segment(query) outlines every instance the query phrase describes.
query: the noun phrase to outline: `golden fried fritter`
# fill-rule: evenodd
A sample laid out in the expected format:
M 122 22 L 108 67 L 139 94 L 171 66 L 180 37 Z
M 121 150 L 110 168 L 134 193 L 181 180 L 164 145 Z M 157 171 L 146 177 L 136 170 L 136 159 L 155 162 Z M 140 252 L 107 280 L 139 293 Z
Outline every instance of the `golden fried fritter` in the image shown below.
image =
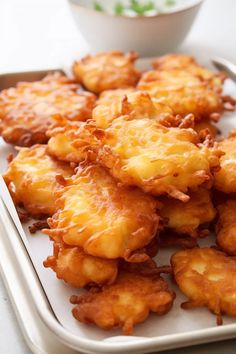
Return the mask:
M 100 134 L 101 146 L 98 153 L 98 158 L 99 162 L 108 168 L 113 176 L 126 185 L 137 185 L 145 191 L 154 195 L 167 194 L 175 198 L 186 202 L 189 198 L 186 194 L 189 189 L 193 189 L 205 182 L 210 183 L 212 179 L 211 170 L 217 168 L 219 164 L 219 157 L 220 153 L 215 147 L 209 148 L 203 145 L 198 146 L 198 134 L 191 129 L 169 128 L 160 125 L 156 120 L 146 119 L 138 119 L 130 120 L 128 116 L 123 116 L 113 121 L 110 127 L 105 130 Z
M 173 268 L 174 277 L 180 289 L 190 300 L 181 306 L 186 309 L 194 307 L 205 306 L 209 308 L 212 312 L 218 316 L 218 324 L 222 323 L 221 318 L 221 314 L 236 316 L 236 284 L 235 280 L 236 276 L 236 262 L 234 258 L 227 256 L 222 252 L 217 251 L 211 248 L 195 248 L 193 249 L 180 251 L 174 254 L 171 259 L 171 263 Z
M 145 321 L 151 311 L 159 315 L 164 315 L 171 309 L 175 295 L 168 287 L 167 283 L 158 275 L 146 276 L 138 274 L 121 271 L 115 283 L 111 285 L 105 286 L 101 289 L 91 289 L 87 294 L 80 296 L 71 296 L 71 302 L 78 305 L 72 311 L 74 317 L 81 322 L 88 324 L 94 324 L 106 330 L 121 327 L 125 335 L 132 335 L 134 325 Z
M 129 115 L 129 119 L 137 119 L 142 118 L 157 119 L 161 121 L 165 121 L 170 115 L 172 118 L 172 110 L 167 106 L 165 104 L 159 103 L 154 98 L 152 99 L 147 93 L 140 91 L 132 92 L 126 95 L 120 96 L 117 95 L 112 102 L 105 103 L 103 104 L 98 104 L 93 111 L 93 119 L 96 123 L 97 127 L 105 129 L 110 125 L 113 120 L 121 116 L 125 115 Z
M 49 257 L 44 262 L 44 266 L 52 268 L 57 275 L 58 279 L 62 279 L 66 282 L 73 286 L 80 288 L 84 287 L 89 284 L 94 283 L 99 285 L 106 284 L 110 284 L 114 282 L 116 278 L 117 274 L 117 260 L 112 260 L 104 259 L 87 255 L 78 247 L 69 247 L 62 243 L 54 243 L 54 255 Z
M 214 178 L 215 176 L 215 183 L 214 185 L 216 189 L 225 193 L 236 193 L 236 131 L 232 131 L 229 137 L 221 141 L 219 145 L 220 150 L 224 152 L 224 155 L 220 159 L 220 165 L 221 169 L 215 173 Z
M 189 113 L 193 113 L 196 119 L 210 118 L 216 120 L 220 115 L 224 108 L 224 103 L 220 91 L 214 90 L 208 83 L 208 81 L 201 80 L 201 78 L 194 74 L 185 70 L 171 69 L 170 70 L 150 71 L 144 73 L 138 85 L 138 89 L 145 91 L 159 100 L 159 102 L 163 103 L 172 108 L 174 114 L 179 114 L 183 116 Z
M 93 159 L 93 151 L 91 145 L 95 148 L 96 144 L 96 136 L 92 135 L 89 128 L 89 124 L 86 125 L 86 129 L 84 129 L 85 122 L 72 122 L 66 119 L 61 116 L 56 116 L 58 127 L 55 128 L 47 132 L 47 134 L 50 138 L 48 144 L 47 152 L 58 159 L 64 161 L 78 163 L 87 159 L 92 160 L 96 158 L 96 154 Z M 75 141 L 78 148 L 73 145 Z
M 195 237 L 203 235 L 203 231 L 207 230 L 200 230 L 199 227 L 200 225 L 211 222 L 215 218 L 216 212 L 212 203 L 209 190 L 199 188 L 196 192 L 192 192 L 189 194 L 190 198 L 188 202 L 184 203 L 178 200 L 174 200 L 166 197 L 162 199 L 163 206 L 159 212 L 160 216 L 166 220 L 166 226 L 174 231 L 179 234 L 186 234 Z
M 52 116 L 59 113 L 64 115 L 67 119 L 74 120 L 84 121 L 91 117 L 92 112 L 95 102 L 95 96 L 91 93 L 79 91 L 80 86 L 59 73 L 47 76 L 40 81 L 32 82 L 22 82 L 17 84 L 16 88 L 7 89 L 2 91 L 0 95 L 0 133 L 6 142 L 20 146 L 30 146 L 37 143 L 46 143 L 48 139 L 46 135 L 46 131 L 54 127 L 56 122 L 52 118 Z
M 130 87 L 128 88 L 107 90 L 103 91 L 99 96 L 98 100 L 96 101 L 96 105 L 105 105 L 110 106 L 114 101 L 119 102 L 121 101 L 124 96 L 135 92 L 137 91 L 136 88 L 132 87 Z
M 52 215 L 55 211 L 55 201 L 54 192 L 62 186 L 56 181 L 56 175 L 61 175 L 65 177 L 70 177 L 73 173 L 73 169 L 68 164 L 55 160 L 46 153 L 46 145 L 36 145 L 30 148 L 21 148 L 17 156 L 10 163 L 8 169 L 3 176 L 13 199 L 16 205 L 22 205 L 29 214 L 36 217 L 44 215 Z
M 193 66 L 193 65 L 196 66 L 197 64 L 195 60 L 192 56 L 188 55 L 175 53 L 171 53 L 154 59 L 152 63 L 154 69 L 159 70 L 180 69 L 185 69 L 187 70 Z
M 83 248 L 84 252 L 94 256 L 107 258 L 111 259 L 121 257 L 131 261 L 140 262 L 149 257 L 142 248 L 149 244 L 152 239 L 155 235 L 157 230 L 159 219 L 156 213 L 157 202 L 151 197 L 146 195 L 138 189 L 131 189 L 119 186 L 115 180 L 102 167 L 92 164 L 88 166 L 79 166 L 77 174 L 70 179 L 62 181 L 65 185 L 57 194 L 56 206 L 59 211 L 48 222 L 51 229 L 43 231 L 56 241 L 63 240 L 66 244 Z
M 226 202 L 218 206 L 219 219 L 217 225 L 216 229 L 217 235 L 217 243 L 223 251 L 224 251 L 228 254 L 236 256 L 236 200 L 227 200 Z
M 222 84 L 225 78 L 225 73 L 216 73 L 209 70 L 199 65 L 193 57 L 188 55 L 182 54 L 178 54 L 169 54 L 158 58 L 153 61 L 153 66 L 155 70 L 170 70 L 175 69 L 183 71 L 188 72 L 199 78 L 204 81 L 209 85 L 216 91 L 222 91 Z
M 140 77 L 140 73 L 134 66 L 135 61 L 138 57 L 136 53 L 132 52 L 125 54 L 119 51 L 110 51 L 112 52 L 99 53 L 93 56 L 89 55 L 75 62 L 72 69 L 76 80 L 84 85 L 88 90 L 98 94 L 106 90 L 131 87 L 135 86 Z

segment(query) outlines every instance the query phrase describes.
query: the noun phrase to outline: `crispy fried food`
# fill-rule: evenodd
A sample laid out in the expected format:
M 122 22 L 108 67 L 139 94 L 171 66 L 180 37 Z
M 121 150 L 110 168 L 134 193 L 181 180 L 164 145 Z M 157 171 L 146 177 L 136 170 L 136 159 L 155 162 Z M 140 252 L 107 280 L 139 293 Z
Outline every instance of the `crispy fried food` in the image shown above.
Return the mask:
M 136 88 L 132 87 L 128 87 L 128 88 L 107 90 L 103 91 L 99 96 L 98 100 L 96 102 L 96 106 L 99 105 L 105 105 L 110 106 L 114 101 L 117 102 L 121 102 L 122 98 L 126 95 L 133 93 L 137 91 Z
M 180 251 L 174 254 L 171 259 L 171 263 L 173 268 L 174 277 L 180 289 L 190 300 L 183 304 L 182 307 L 186 309 L 202 306 L 208 307 L 212 312 L 218 316 L 218 324 L 222 324 L 221 314 L 236 316 L 236 284 L 235 280 L 236 276 L 236 263 L 235 259 L 225 255 L 223 252 L 220 252 L 211 248 L 195 248 L 193 249 Z
M 152 63 L 154 69 L 159 70 L 180 69 L 184 69 L 188 70 L 192 68 L 192 66 L 196 67 L 197 64 L 194 58 L 194 57 L 188 55 L 175 53 L 171 53 L 154 59 Z
M 107 258 L 111 259 L 121 257 L 129 261 L 141 262 L 149 257 L 142 248 L 149 244 L 152 239 L 155 235 L 158 227 L 159 218 L 156 213 L 157 202 L 151 197 L 136 189 L 131 189 L 124 187 L 118 186 L 116 181 L 101 167 L 94 164 L 79 167 L 76 175 L 69 179 L 61 182 L 66 186 L 57 193 L 56 205 L 58 212 L 48 222 L 51 229 L 43 231 L 56 241 L 63 240 L 66 244 L 83 248 L 84 252 L 94 256 Z
M 221 73 L 216 73 L 209 70 L 199 65 L 193 57 L 188 55 L 180 54 L 169 54 L 158 58 L 153 61 L 153 66 L 155 70 L 171 70 L 173 69 L 188 72 L 199 78 L 204 81 L 209 85 L 216 91 L 222 91 L 222 84 L 226 76 L 223 72 Z
M 189 189 L 193 189 L 205 182 L 211 183 L 212 177 L 211 173 L 212 169 L 218 168 L 220 152 L 214 146 L 210 148 L 204 145 L 198 145 L 198 134 L 191 129 L 169 128 L 160 125 L 156 120 L 146 119 L 138 119 L 130 120 L 128 116 L 123 116 L 113 121 L 110 127 L 105 130 L 100 134 L 101 146 L 98 152 L 98 158 L 99 162 L 108 168 L 113 176 L 121 181 L 124 185 L 137 185 L 145 191 L 155 195 L 167 194 L 175 198 L 186 202 L 189 198 L 186 194 Z
M 54 192 L 62 186 L 56 181 L 56 175 L 61 175 L 65 177 L 70 177 L 73 173 L 73 169 L 68 164 L 55 160 L 46 153 L 46 145 L 36 145 L 30 148 L 21 148 L 17 156 L 13 159 L 3 177 L 7 185 L 15 204 L 18 205 L 22 205 L 29 214 L 36 217 L 39 217 L 43 215 L 52 215 L 55 211 L 55 199 Z
M 189 194 L 190 198 L 188 202 L 184 203 L 178 200 L 174 200 L 166 197 L 161 200 L 163 206 L 159 212 L 160 216 L 165 219 L 167 223 L 166 227 L 171 229 L 175 232 L 179 234 L 186 234 L 192 237 L 202 236 L 206 234 L 207 229 L 199 229 L 200 225 L 211 222 L 214 218 L 216 214 L 214 207 L 211 200 L 210 191 L 202 188 L 199 188 L 198 190 Z
M 208 135 L 209 133 L 214 140 L 219 132 L 218 128 L 213 124 L 211 122 L 209 119 L 203 119 L 203 120 L 196 122 L 196 123 L 193 128 L 198 134 L 199 134 L 204 131 L 207 131 Z
M 140 91 L 132 92 L 126 95 L 120 96 L 117 95 L 111 103 L 109 100 L 103 104 L 98 104 L 93 111 L 93 119 L 96 123 L 97 127 L 105 129 L 110 125 L 113 120 L 121 116 L 125 115 L 129 115 L 129 119 L 138 119 L 142 118 L 157 119 L 162 122 L 166 120 L 171 116 L 172 119 L 174 119 L 172 111 L 169 107 L 164 104 L 160 103 L 154 98 L 152 99 L 147 93 Z
M 2 91 L 0 95 L 0 133 L 6 142 L 20 146 L 30 146 L 39 143 L 46 143 L 48 139 L 46 135 L 46 131 L 54 127 L 56 122 L 52 118 L 52 116 L 59 113 L 64 115 L 67 119 L 74 120 L 84 121 L 91 117 L 93 108 L 95 103 L 95 96 L 91 93 L 79 91 L 80 86 L 73 81 L 58 73 L 46 76 L 42 81 L 30 82 L 22 82 L 17 84 L 16 88 L 12 88 Z
M 96 159 L 96 154 L 94 154 L 93 150 L 97 144 L 97 140 L 95 136 L 91 134 L 89 127 L 89 122 L 86 126 L 86 129 L 84 129 L 85 122 L 70 121 L 61 116 L 58 116 L 53 119 L 56 119 L 58 127 L 55 128 L 47 132 L 47 134 L 50 138 L 48 144 L 47 152 L 58 159 L 64 161 L 78 163 L 83 161 L 87 159 L 92 160 Z M 73 145 L 76 140 L 77 148 Z M 94 129 L 93 126 L 90 128 Z
M 214 186 L 216 189 L 225 193 L 236 193 L 236 130 L 230 133 L 229 137 L 223 140 L 219 144 L 219 148 L 225 153 L 220 159 L 220 165 L 221 169 L 215 173 L 214 178 L 215 176 L 215 181 Z
M 49 257 L 44 262 L 44 267 L 50 267 L 57 275 L 58 279 L 62 279 L 66 282 L 73 286 L 80 288 L 84 287 L 91 283 L 100 285 L 113 283 L 115 281 L 117 274 L 117 260 L 104 259 L 87 255 L 80 248 L 67 246 L 63 242 L 59 243 L 54 243 L 54 255 Z
M 222 73 L 215 73 L 199 65 L 192 56 L 180 54 L 168 54 L 153 61 L 154 71 L 149 71 L 143 75 L 138 85 L 139 89 L 147 91 L 162 102 L 165 103 L 173 109 L 174 114 L 178 114 L 185 115 L 189 113 L 193 113 L 196 119 L 209 118 L 215 120 L 219 118 L 221 112 L 226 109 L 228 102 L 221 96 L 223 83 L 226 76 Z
M 76 80 L 84 85 L 88 90 L 98 94 L 105 90 L 126 88 L 135 86 L 140 77 L 140 73 L 134 66 L 135 61 L 138 57 L 137 53 L 132 52 L 125 54 L 119 51 L 110 51 L 112 52 L 100 53 L 93 56 L 89 55 L 75 62 L 72 69 Z
M 194 74 L 185 70 L 171 69 L 170 70 L 150 71 L 144 73 L 138 85 L 138 89 L 145 91 L 159 100 L 159 102 L 163 103 L 172 108 L 174 114 L 179 114 L 183 116 L 189 113 L 193 113 L 196 119 L 200 120 L 204 118 L 216 120 L 220 115 L 224 108 L 224 103 L 220 92 L 214 90 L 208 82 L 201 79 L 201 78 Z
M 236 256 L 236 200 L 227 200 L 226 202 L 218 206 L 219 219 L 217 225 L 216 229 L 217 235 L 217 243 L 223 251 L 225 251 L 227 254 Z
M 94 324 L 106 330 L 110 330 L 117 327 L 122 328 L 124 335 L 132 335 L 134 325 L 145 321 L 151 311 L 159 315 L 164 315 L 171 309 L 175 295 L 172 291 L 168 289 L 168 285 L 160 276 L 156 275 L 144 276 L 138 273 L 131 273 L 121 270 L 115 283 L 111 285 L 105 286 L 101 289 L 91 289 L 87 294 L 80 296 L 71 296 L 71 302 L 78 305 L 72 311 L 74 317 L 81 322 L 88 324 Z

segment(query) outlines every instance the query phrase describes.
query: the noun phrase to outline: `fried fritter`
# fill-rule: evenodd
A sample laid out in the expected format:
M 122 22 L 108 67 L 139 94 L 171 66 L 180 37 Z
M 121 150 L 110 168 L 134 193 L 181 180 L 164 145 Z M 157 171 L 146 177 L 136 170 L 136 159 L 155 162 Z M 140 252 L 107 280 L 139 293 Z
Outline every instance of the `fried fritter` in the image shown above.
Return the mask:
M 91 255 L 111 259 L 121 257 L 129 261 L 141 262 L 149 257 L 142 248 L 149 244 L 152 239 L 155 235 L 158 227 L 159 218 L 156 213 L 157 202 L 151 197 L 136 189 L 131 189 L 117 185 L 117 181 L 112 178 L 103 168 L 94 164 L 86 166 L 79 166 L 77 174 L 70 179 L 61 182 L 66 186 L 57 193 L 56 205 L 58 212 L 48 222 L 51 229 L 43 231 L 56 241 L 63 240 L 66 244 L 83 248 L 85 253 Z
M 152 96 L 156 98 L 161 102 L 172 108 L 174 114 L 179 114 L 183 116 L 189 113 L 193 113 L 196 119 L 200 120 L 204 118 L 216 120 L 220 115 L 224 108 L 224 103 L 220 92 L 213 89 L 208 83 L 208 81 L 201 80 L 201 78 L 188 71 L 175 69 L 169 69 L 171 70 L 151 71 L 144 73 L 138 85 L 138 89 L 148 92 Z
M 227 254 L 236 256 L 236 200 L 227 200 L 226 202 L 218 206 L 219 219 L 217 225 L 216 229 L 217 235 L 217 243 L 223 251 L 225 251 Z
M 134 87 L 137 83 L 140 77 L 140 73 L 134 66 L 135 61 L 138 57 L 136 53 L 132 52 L 125 54 L 119 51 L 110 51 L 112 52 L 100 53 L 93 56 L 89 55 L 75 62 L 72 69 L 76 80 L 84 85 L 88 90 L 98 94 L 103 91 L 112 89 Z
M 126 185 L 137 185 L 145 191 L 155 195 L 167 194 L 172 197 L 186 202 L 189 198 L 186 194 L 189 190 L 193 189 L 205 182 L 211 183 L 212 178 L 211 171 L 216 168 L 218 168 L 220 152 L 215 147 L 209 148 L 204 145 L 198 145 L 198 134 L 191 129 L 169 128 L 160 125 L 157 120 L 145 119 L 138 119 L 130 120 L 128 116 L 123 116 L 113 121 L 110 127 L 105 130 L 100 134 L 101 146 L 98 153 L 98 158 L 99 162 L 108 168 L 113 176 Z
M 236 193 L 236 131 L 232 131 L 228 138 L 225 139 L 220 142 L 219 145 L 220 150 L 225 154 L 220 158 L 220 165 L 221 169 L 215 173 L 214 178 L 215 176 L 215 181 L 214 185 L 216 189 L 225 193 Z
M 48 139 L 46 135 L 46 131 L 54 127 L 56 122 L 52 118 L 52 116 L 59 113 L 64 115 L 67 119 L 74 120 L 84 121 L 91 117 L 93 108 L 95 103 L 95 96 L 91 93 L 79 91 L 80 86 L 59 73 L 47 76 L 40 81 L 32 82 L 24 82 L 18 83 L 16 87 L 4 90 L 0 94 L 0 133 L 6 142 L 20 146 L 30 146 L 37 143 L 46 143 Z
M 140 91 L 132 92 L 126 95 L 120 96 L 117 95 L 112 102 L 108 102 L 103 104 L 98 104 L 93 111 L 93 119 L 96 123 L 97 127 L 105 129 L 110 125 L 113 120 L 121 116 L 125 115 L 129 115 L 129 119 L 137 119 L 142 118 L 157 119 L 161 121 L 165 121 L 169 116 L 172 116 L 172 110 L 167 106 L 165 104 L 159 103 L 154 98 L 152 99 L 147 93 Z
M 168 287 L 167 283 L 158 275 L 145 276 L 138 274 L 121 271 L 115 283 L 111 285 L 105 286 L 101 289 L 91 289 L 87 294 L 80 296 L 71 296 L 71 302 L 78 305 L 72 311 L 74 317 L 81 322 L 88 324 L 94 324 L 106 330 L 110 330 L 117 327 L 122 328 L 124 335 L 132 335 L 134 325 L 145 321 L 151 311 L 159 315 L 164 315 L 171 309 L 175 295 Z
M 179 234 L 186 234 L 195 237 L 203 235 L 203 231 L 206 235 L 205 229 L 199 229 L 200 225 L 211 222 L 215 218 L 216 212 L 212 203 L 209 190 L 201 188 L 196 191 L 189 194 L 190 198 L 188 202 L 184 203 L 178 200 L 174 200 L 166 197 L 161 200 L 163 206 L 159 212 L 160 216 L 166 220 L 166 227 L 171 229 Z
M 49 257 L 44 262 L 44 266 L 52 268 L 56 274 L 58 279 L 62 279 L 66 282 L 73 286 L 80 288 L 84 287 L 89 284 L 94 283 L 99 285 L 106 284 L 110 284 L 114 282 L 116 278 L 117 274 L 117 260 L 112 260 L 104 259 L 87 255 L 78 247 L 69 247 L 62 243 L 54 243 L 54 255 Z
M 36 145 L 30 148 L 21 148 L 17 156 L 10 163 L 8 169 L 3 176 L 15 204 L 18 205 L 22 205 L 29 214 L 36 217 L 39 217 L 43 215 L 52 215 L 55 211 L 55 199 L 54 192 L 62 186 L 56 181 L 56 175 L 61 175 L 65 177 L 70 177 L 73 173 L 73 169 L 68 164 L 55 160 L 46 153 L 46 145 Z
M 207 82 L 207 84 L 211 86 L 215 91 L 220 92 L 222 91 L 222 84 L 225 78 L 225 73 L 216 73 L 209 70 L 199 65 L 193 57 L 188 55 L 182 54 L 174 54 L 169 54 L 158 58 L 153 61 L 153 66 L 155 70 L 170 70 L 175 69 L 183 71 L 188 72 L 199 78 L 203 81 Z
M 55 157 L 60 160 L 65 161 L 77 163 L 81 162 L 89 158 L 89 160 L 94 160 L 97 156 L 92 152 L 96 145 L 96 137 L 92 135 L 89 128 L 89 124 L 86 125 L 86 129 L 84 129 L 85 122 L 74 122 L 69 121 L 61 116 L 56 116 L 58 127 L 55 128 L 47 132 L 47 134 L 50 138 L 48 144 L 47 152 L 51 155 Z M 78 148 L 73 145 L 75 141 Z
M 180 69 L 185 69 L 187 70 L 193 66 L 196 67 L 197 63 L 193 57 L 188 55 L 175 53 L 171 53 L 154 59 L 152 63 L 154 69 L 159 70 Z
M 171 259 L 171 263 L 173 268 L 174 277 L 180 289 L 190 300 L 181 305 L 183 308 L 187 309 L 195 307 L 205 306 L 209 308 L 212 312 L 218 316 L 218 324 L 222 324 L 221 314 L 236 316 L 236 284 L 235 280 L 236 276 L 236 263 L 235 259 L 225 255 L 223 252 L 220 252 L 211 248 L 195 248 L 193 249 L 180 251 L 174 254 Z
M 122 98 L 126 95 L 133 93 L 137 91 L 136 88 L 132 87 L 130 87 L 128 88 L 120 89 L 106 90 L 102 92 L 99 96 L 98 100 L 96 101 L 96 105 L 105 105 L 110 106 L 114 101 L 117 102 L 121 102 Z

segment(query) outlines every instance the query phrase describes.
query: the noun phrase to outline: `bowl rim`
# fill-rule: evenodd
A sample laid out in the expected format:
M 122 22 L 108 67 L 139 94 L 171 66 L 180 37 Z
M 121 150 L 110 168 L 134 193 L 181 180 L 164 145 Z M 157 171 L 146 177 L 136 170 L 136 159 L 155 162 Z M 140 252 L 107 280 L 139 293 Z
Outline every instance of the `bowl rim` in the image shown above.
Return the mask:
M 97 11 L 94 9 L 87 7 L 78 4 L 77 0 L 68 0 L 69 5 L 71 5 L 81 9 L 90 13 L 97 14 L 95 15 L 100 16 L 114 18 L 120 19 L 121 18 L 127 20 L 135 20 L 146 19 L 144 20 L 160 18 L 168 16 L 171 16 L 180 13 L 186 12 L 191 9 L 197 7 L 201 6 L 204 1 L 205 0 L 193 0 L 188 6 L 187 4 L 181 8 L 167 13 L 160 13 L 155 15 L 147 16 L 133 16 L 135 17 L 114 14 L 101 11 Z

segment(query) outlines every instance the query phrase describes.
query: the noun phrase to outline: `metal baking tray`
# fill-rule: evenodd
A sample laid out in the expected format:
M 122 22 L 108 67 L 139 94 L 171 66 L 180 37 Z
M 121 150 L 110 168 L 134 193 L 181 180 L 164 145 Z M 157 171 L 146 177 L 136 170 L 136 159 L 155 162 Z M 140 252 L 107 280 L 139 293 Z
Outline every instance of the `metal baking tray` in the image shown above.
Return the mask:
M 80 336 L 61 323 L 53 308 L 52 302 L 49 298 L 46 287 L 42 282 L 30 250 L 30 243 L 24 243 L 16 226 L 17 217 L 13 220 L 7 206 L 6 198 L 0 193 L 0 219 L 0 269 L 19 321 L 20 325 L 30 347 L 36 353 L 52 353 L 59 349 L 61 354 L 71 354 L 75 351 L 94 354 L 117 353 L 148 353 L 181 347 L 227 339 L 236 337 L 236 325 L 235 320 L 226 320 L 226 324 L 217 327 L 213 325 L 203 328 L 199 326 L 192 330 L 186 325 L 186 331 L 174 331 L 170 334 L 158 334 L 161 329 L 157 327 L 155 336 L 147 336 L 147 330 L 143 336 L 139 330 L 138 336 L 125 337 L 116 333 L 102 340 L 88 336 L 89 331 L 94 331 L 94 327 L 87 327 L 81 324 L 82 331 Z M 35 72 L 8 74 L 0 75 L 0 89 L 7 88 L 19 81 L 32 81 L 40 79 L 49 72 L 44 70 Z M 192 323 L 197 322 L 197 318 L 210 318 L 214 322 L 215 318 L 204 309 L 192 312 Z M 6 143 L 0 142 L 0 173 L 5 169 L 4 162 L 7 150 Z M 187 316 L 180 319 L 177 311 L 174 315 L 170 313 L 170 321 L 182 323 L 190 318 L 189 311 Z M 42 350 L 44 341 L 49 342 L 52 349 Z M 38 321 L 38 328 L 31 324 Z M 232 127 L 233 116 L 232 120 L 228 119 Z M 26 305 L 27 298 L 28 308 Z M 151 323 L 154 323 L 152 318 Z

